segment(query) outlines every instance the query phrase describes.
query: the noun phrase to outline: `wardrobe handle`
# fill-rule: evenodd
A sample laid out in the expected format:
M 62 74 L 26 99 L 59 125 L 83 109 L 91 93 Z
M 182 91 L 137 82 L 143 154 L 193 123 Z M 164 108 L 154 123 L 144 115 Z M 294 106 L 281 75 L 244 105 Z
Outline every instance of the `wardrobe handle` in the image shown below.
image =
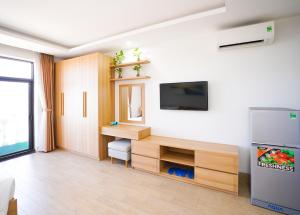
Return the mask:
M 87 92 L 85 92 L 85 117 L 87 117 Z
M 83 117 L 86 118 L 87 116 L 87 92 L 85 91 L 83 91 Z
M 65 115 L 64 114 L 64 94 L 62 91 L 61 96 L 61 116 Z

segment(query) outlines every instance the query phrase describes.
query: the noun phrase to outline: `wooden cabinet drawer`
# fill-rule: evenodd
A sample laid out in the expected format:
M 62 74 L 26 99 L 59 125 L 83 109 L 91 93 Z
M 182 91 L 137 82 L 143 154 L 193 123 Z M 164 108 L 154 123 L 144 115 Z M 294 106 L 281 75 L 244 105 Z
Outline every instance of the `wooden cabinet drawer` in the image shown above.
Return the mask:
M 238 176 L 234 174 L 221 172 L 196 167 L 195 170 L 195 181 L 200 184 L 211 187 L 219 189 L 236 193 L 238 193 Z
M 132 144 L 131 145 L 132 149 L 131 149 L 133 154 L 141 155 L 154 158 L 158 158 L 159 156 L 159 145 L 151 143 L 152 142 L 148 142 L 138 141 L 132 140 Z
M 227 154 L 210 152 L 202 151 L 196 151 L 195 154 L 195 164 L 196 166 L 210 169 L 215 170 L 237 174 L 238 174 L 238 156 L 236 155 Z
M 138 169 L 147 171 L 157 173 L 159 172 L 159 163 L 158 159 L 151 158 L 138 155 L 132 154 L 132 159 L 131 157 L 132 164 L 131 162 L 132 167 Z

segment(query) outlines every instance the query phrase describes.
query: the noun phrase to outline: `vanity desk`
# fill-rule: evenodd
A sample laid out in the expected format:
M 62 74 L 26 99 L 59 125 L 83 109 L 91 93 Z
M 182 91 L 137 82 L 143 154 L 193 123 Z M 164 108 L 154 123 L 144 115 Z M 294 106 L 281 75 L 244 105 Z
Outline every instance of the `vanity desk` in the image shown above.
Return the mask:
M 150 127 L 140 126 L 129 125 L 123 124 L 118 124 L 120 125 L 116 125 L 112 126 L 113 125 L 103 126 L 102 129 L 102 135 L 104 135 L 116 137 L 129 139 L 134 140 L 139 140 L 147 137 L 150 136 L 151 130 L 151 128 Z

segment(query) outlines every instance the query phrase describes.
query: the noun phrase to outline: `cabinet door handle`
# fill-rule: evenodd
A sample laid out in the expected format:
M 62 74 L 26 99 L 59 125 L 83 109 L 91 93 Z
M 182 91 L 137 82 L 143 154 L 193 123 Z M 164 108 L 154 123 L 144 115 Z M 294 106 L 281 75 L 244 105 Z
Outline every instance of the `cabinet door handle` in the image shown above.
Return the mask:
M 61 108 L 61 116 L 65 115 L 64 114 L 64 94 L 65 93 L 61 92 L 61 106 L 60 104 Z
M 87 92 L 85 92 L 85 117 L 87 117 Z
M 86 118 L 87 116 L 87 92 L 85 91 L 83 91 L 83 117 Z

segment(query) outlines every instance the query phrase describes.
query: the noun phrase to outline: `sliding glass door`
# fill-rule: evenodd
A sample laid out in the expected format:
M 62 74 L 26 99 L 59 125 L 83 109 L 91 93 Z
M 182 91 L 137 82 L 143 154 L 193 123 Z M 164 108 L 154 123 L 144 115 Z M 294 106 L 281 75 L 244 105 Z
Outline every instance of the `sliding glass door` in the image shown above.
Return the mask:
M 34 151 L 33 150 L 33 63 L 25 61 L 18 60 L 0 57 L 0 160 L 2 160 Z

